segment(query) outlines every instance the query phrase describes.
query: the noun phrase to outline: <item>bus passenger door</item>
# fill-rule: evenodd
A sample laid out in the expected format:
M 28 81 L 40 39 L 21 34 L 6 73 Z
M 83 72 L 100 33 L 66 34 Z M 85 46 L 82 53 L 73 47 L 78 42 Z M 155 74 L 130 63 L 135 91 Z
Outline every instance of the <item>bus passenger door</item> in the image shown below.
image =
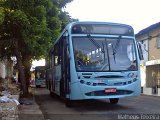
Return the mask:
M 61 57 L 60 42 L 57 42 L 54 47 L 54 67 L 53 74 L 54 72 L 53 77 L 54 81 L 53 79 L 54 82 L 52 83 L 53 85 L 54 92 L 58 95 L 60 95 L 60 82 L 62 77 L 61 72 L 61 65 L 62 67 L 61 63 L 62 65 L 61 61 L 62 57 Z
M 62 42 L 63 40 L 62 44 L 63 48 L 62 46 L 62 78 L 60 84 L 60 93 L 61 97 L 66 98 L 66 95 L 69 94 L 69 87 L 70 73 L 70 65 L 69 61 L 70 61 L 69 57 L 67 53 L 69 47 L 68 42 L 68 36 L 63 36 L 63 38 Z

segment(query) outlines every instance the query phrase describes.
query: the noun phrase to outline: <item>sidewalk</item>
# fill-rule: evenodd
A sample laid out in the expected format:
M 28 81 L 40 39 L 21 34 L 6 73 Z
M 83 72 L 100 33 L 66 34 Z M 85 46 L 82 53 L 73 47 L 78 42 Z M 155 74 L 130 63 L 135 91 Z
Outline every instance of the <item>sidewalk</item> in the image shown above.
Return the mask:
M 18 84 L 14 82 L 10 79 L 1 79 L 0 82 L 0 120 L 44 120 L 44 117 L 41 110 L 40 109 L 38 105 L 35 101 L 35 87 L 29 87 L 29 93 L 30 93 L 28 98 L 20 98 L 20 84 Z
M 28 99 L 26 99 L 20 100 L 20 102 L 21 104 L 20 103 L 18 110 L 19 108 L 19 120 L 45 120 L 43 114 L 35 100 L 35 94 L 34 92 L 35 88 L 32 88 L 28 91 L 33 94 L 32 98 Z
M 2 96 L 0 102 L 1 100 L 0 105 L 0 119 L 3 120 L 18 120 L 19 116 L 18 118 L 18 113 L 19 111 L 17 106 L 19 95 L 9 95 L 10 97 L 9 99 L 7 95 L 4 96 Z M 3 101 L 4 102 L 1 101 L 2 99 Z

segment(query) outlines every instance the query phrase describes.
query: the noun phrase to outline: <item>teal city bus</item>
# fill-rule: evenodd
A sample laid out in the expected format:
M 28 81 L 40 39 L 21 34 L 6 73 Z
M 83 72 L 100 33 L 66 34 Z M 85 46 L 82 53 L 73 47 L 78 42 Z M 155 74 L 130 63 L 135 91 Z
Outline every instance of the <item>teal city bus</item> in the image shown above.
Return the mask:
M 35 69 L 35 86 L 38 87 L 46 87 L 46 80 L 45 75 L 46 77 L 45 73 L 46 69 L 45 70 L 45 66 L 36 66 Z
M 51 94 L 55 94 L 65 99 L 66 106 L 71 106 L 73 101 L 80 100 L 85 100 L 98 99 L 96 100 L 105 99 L 109 99 L 111 104 L 117 104 L 120 98 L 128 97 L 133 96 L 139 96 L 141 91 L 140 72 L 140 54 L 137 43 L 135 39 L 134 32 L 133 28 L 129 25 L 117 23 L 99 22 L 75 22 L 68 24 L 59 37 L 55 42 L 51 48 L 50 53 L 49 66 L 46 73 L 47 88 L 49 89 Z

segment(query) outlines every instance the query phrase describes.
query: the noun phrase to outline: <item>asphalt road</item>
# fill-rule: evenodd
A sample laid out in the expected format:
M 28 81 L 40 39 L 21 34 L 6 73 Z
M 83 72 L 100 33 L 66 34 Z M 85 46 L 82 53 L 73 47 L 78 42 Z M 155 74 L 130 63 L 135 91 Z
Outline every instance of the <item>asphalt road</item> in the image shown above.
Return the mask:
M 70 108 L 66 107 L 63 101 L 58 98 L 54 98 L 50 96 L 49 91 L 45 88 L 36 88 L 35 93 L 35 98 L 38 105 L 39 105 L 42 112 L 46 120 L 103 120 L 114 119 L 114 120 L 118 119 L 122 120 L 127 119 L 125 120 L 134 119 L 141 119 L 145 120 L 150 119 L 158 119 L 160 120 L 160 97 L 154 96 L 140 95 L 142 96 L 137 97 L 133 97 L 120 99 L 117 105 L 109 104 L 109 100 L 103 101 L 85 101 L 76 103 L 74 107 Z

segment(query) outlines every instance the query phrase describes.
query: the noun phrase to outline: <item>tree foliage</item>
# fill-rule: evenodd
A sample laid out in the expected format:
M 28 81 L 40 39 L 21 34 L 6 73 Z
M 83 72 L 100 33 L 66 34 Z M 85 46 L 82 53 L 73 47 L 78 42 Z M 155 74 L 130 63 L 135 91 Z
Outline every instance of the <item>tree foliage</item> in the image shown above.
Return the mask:
M 26 87 L 26 82 L 29 78 L 29 72 L 31 65 L 32 60 L 37 59 L 39 59 L 45 56 L 51 46 L 59 34 L 61 30 L 68 22 L 74 20 L 72 19 L 71 19 L 68 13 L 62 10 L 63 7 L 68 3 L 72 1 L 73 0 L 0 0 L 0 52 L 1 58 L 6 57 L 16 56 L 17 60 L 17 63 L 19 72 L 22 76 L 20 77 L 24 94 L 27 94 Z

